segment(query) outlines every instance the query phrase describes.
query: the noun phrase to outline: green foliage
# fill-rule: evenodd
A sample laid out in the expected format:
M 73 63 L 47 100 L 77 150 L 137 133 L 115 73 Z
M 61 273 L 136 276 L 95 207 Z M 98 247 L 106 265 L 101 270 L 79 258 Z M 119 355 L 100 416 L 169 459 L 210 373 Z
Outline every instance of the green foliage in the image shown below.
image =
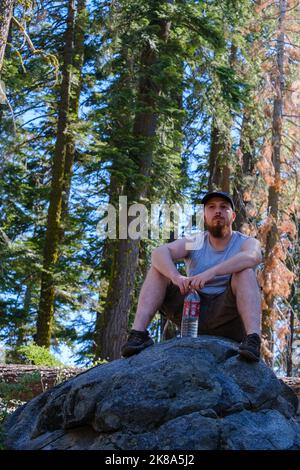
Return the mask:
M 59 366 L 63 368 L 64 364 L 55 358 L 45 347 L 41 347 L 33 343 L 28 345 L 18 348 L 18 353 L 24 356 L 24 362 L 35 365 L 46 366 Z
M 216 73 L 220 81 L 222 89 L 222 94 L 225 99 L 232 110 L 238 110 L 241 106 L 249 103 L 249 98 L 250 86 L 245 82 L 240 81 L 236 76 L 234 70 L 230 67 L 220 66 L 215 68 Z
M 106 360 L 99 359 L 97 360 L 92 360 L 91 367 L 95 367 L 100 365 L 104 365 L 108 363 L 108 361 Z M 90 358 L 93 359 L 93 356 Z

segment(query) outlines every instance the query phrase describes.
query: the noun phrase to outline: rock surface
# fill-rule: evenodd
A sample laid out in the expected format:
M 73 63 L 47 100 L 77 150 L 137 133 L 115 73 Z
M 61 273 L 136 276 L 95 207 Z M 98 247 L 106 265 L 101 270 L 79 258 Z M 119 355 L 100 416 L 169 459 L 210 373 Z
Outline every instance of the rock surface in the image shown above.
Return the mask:
M 213 450 L 222 449 L 245 450 L 300 449 L 300 426 L 295 418 L 298 406 L 298 399 L 294 392 L 280 380 L 263 362 L 247 363 L 238 356 L 238 343 L 218 337 L 202 336 L 196 338 L 173 339 L 153 346 L 128 359 L 120 359 L 108 364 L 95 367 L 43 393 L 15 411 L 5 423 L 7 449 L 41 449 L 50 450 L 61 449 L 132 450 L 136 449 L 161 450 Z

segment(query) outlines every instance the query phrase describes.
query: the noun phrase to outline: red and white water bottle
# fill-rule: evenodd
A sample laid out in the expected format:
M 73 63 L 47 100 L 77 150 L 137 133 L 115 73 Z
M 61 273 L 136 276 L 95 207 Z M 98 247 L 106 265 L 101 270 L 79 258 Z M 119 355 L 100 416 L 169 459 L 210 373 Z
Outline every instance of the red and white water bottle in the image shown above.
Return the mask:
M 193 290 L 186 295 L 184 299 L 184 303 L 182 316 L 181 327 L 181 337 L 198 337 L 198 323 L 200 311 L 200 297 L 196 290 Z

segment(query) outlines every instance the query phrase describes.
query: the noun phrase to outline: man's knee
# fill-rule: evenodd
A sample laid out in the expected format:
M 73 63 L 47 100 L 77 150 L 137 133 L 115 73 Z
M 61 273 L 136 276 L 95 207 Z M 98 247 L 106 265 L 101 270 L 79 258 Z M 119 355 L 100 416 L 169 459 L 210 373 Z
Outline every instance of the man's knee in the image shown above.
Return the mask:
M 245 281 L 256 280 L 256 276 L 254 270 L 251 268 L 245 268 L 245 269 L 238 272 L 233 273 L 231 279 L 231 284 L 234 294 L 236 290 L 236 286 L 240 283 Z
M 255 275 L 254 274 L 254 272 L 252 268 L 246 268 L 238 272 L 233 273 L 232 275 L 232 279 L 239 279 L 251 276 Z

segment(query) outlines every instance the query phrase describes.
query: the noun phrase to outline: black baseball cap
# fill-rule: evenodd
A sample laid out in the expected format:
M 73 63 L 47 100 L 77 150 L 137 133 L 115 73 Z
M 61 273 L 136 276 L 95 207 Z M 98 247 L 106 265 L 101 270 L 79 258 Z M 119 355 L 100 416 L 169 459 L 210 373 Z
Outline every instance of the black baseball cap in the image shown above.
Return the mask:
M 226 192 L 219 191 L 215 191 L 213 192 L 209 192 L 202 198 L 201 203 L 205 205 L 208 201 L 214 197 L 220 197 L 228 201 L 231 205 L 233 211 L 235 210 L 235 206 L 233 200 L 230 195 Z

